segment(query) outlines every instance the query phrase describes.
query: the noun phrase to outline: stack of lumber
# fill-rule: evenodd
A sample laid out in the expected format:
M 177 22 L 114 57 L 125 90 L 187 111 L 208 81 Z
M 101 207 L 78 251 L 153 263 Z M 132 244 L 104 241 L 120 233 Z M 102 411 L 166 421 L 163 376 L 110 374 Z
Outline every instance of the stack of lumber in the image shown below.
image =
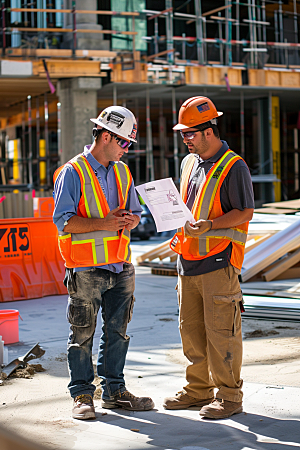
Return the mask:
M 256 213 L 269 214 L 295 214 L 295 212 L 300 211 L 300 199 L 295 199 L 297 200 L 292 200 L 280 202 L 267 203 L 263 204 L 263 208 L 254 209 Z
M 270 297 L 256 296 L 243 295 L 245 303 L 244 305 L 245 311 L 243 314 L 243 318 L 269 319 L 274 320 L 274 319 L 283 320 L 300 321 L 300 299 L 292 299 L 276 297 L 274 298 Z
M 274 280 L 289 279 L 295 279 L 300 278 L 300 215 L 270 214 L 266 214 L 254 213 L 253 219 L 250 223 L 245 252 L 245 256 L 241 274 L 241 280 L 243 283 L 251 281 L 257 281 L 270 282 Z M 176 275 L 176 254 L 170 249 L 168 240 L 157 247 L 138 257 L 136 262 L 140 265 L 150 266 L 153 273 L 165 275 Z

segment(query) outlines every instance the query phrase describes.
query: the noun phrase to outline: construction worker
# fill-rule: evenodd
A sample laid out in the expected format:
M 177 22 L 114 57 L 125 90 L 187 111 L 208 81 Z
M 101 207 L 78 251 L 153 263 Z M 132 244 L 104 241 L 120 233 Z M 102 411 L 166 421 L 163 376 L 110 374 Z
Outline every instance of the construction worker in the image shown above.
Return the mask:
M 179 109 L 178 123 L 172 130 L 179 130 L 190 154 L 183 159 L 181 167 L 181 196 L 195 218 L 195 223 L 186 222 L 185 227 L 179 230 L 171 241 L 170 246 L 179 255 L 177 267 L 178 273 L 179 324 L 184 354 L 191 363 L 186 370 L 187 385 L 173 397 L 166 398 L 163 405 L 167 409 L 185 409 L 191 406 L 201 406 L 200 415 L 207 418 L 215 419 L 224 418 L 242 412 L 242 380 L 240 376 L 242 357 L 241 311 L 243 309 L 242 294 L 238 279 L 242 265 L 249 221 L 252 217 L 254 208 L 253 190 L 249 170 L 242 158 L 228 148 L 228 144 L 220 139 L 217 124 L 217 118 L 224 113 L 217 111 L 215 106 L 209 98 L 199 96 L 186 100 Z M 214 388 L 219 389 L 214 398 Z
M 95 125 L 93 131 L 94 143 L 85 147 L 83 153 L 78 155 L 56 171 L 54 188 L 55 206 L 53 218 L 59 232 L 59 247 L 66 266 L 65 282 L 69 293 L 67 316 L 70 326 L 67 355 L 70 378 L 69 388 L 73 403 L 72 417 L 78 419 L 95 419 L 93 396 L 95 389 L 92 356 L 93 338 L 96 326 L 98 310 L 102 308 L 102 333 L 97 361 L 97 374 L 101 379 L 103 408 L 115 408 L 119 407 L 129 410 L 151 410 L 154 406 L 152 399 L 147 397 L 135 397 L 126 389 L 123 371 L 130 338 L 126 334 L 127 324 L 131 320 L 134 301 L 135 273 L 134 268 L 130 261 L 130 231 L 138 225 L 142 213 L 129 168 L 120 159 L 132 143 L 136 141 L 137 125 L 133 113 L 124 107 L 114 106 L 104 109 L 96 119 L 90 119 Z

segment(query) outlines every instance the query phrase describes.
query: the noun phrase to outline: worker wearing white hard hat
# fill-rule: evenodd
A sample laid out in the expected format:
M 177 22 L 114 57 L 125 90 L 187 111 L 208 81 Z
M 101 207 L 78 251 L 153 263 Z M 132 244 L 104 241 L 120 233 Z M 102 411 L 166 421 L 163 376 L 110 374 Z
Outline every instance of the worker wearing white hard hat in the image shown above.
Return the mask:
M 92 346 L 98 311 L 102 309 L 103 324 L 97 361 L 97 374 L 101 380 L 103 408 L 121 408 L 140 411 L 152 409 L 154 404 L 150 397 L 136 397 L 127 390 L 123 372 L 130 338 L 126 335 L 127 324 L 131 319 L 134 302 L 134 267 L 131 263 L 130 231 L 138 225 L 142 213 L 129 167 L 120 160 L 132 143 L 136 142 L 137 125 L 133 113 L 125 107 L 113 106 L 104 109 L 98 117 L 91 119 L 95 126 L 92 133 L 95 141 L 90 145 L 85 146 L 84 151 L 56 171 L 54 178 L 55 209 L 53 218 L 59 233 L 59 247 L 66 266 L 66 276 L 65 281 L 69 294 L 67 314 L 70 327 L 67 356 L 70 375 L 69 391 L 73 400 L 72 417 L 76 419 L 95 419 L 93 400 L 95 386 L 92 382 L 94 378 L 92 358 Z

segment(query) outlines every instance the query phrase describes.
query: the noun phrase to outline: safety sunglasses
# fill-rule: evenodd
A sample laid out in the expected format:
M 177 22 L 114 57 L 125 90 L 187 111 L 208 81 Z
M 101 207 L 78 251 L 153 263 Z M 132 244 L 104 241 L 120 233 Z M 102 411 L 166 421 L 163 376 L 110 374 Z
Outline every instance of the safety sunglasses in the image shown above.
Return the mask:
M 108 132 L 112 137 L 114 137 L 118 144 L 121 148 L 125 149 L 130 147 L 132 143 L 131 141 L 128 141 L 122 138 L 107 130 L 104 131 Z M 100 133 L 103 129 L 97 129 L 95 126 L 92 131 L 92 134 L 95 139 Z
M 128 141 L 108 131 L 108 132 L 117 142 L 119 146 L 123 149 L 129 148 L 132 144 L 132 142 L 130 141 Z
M 192 131 L 186 132 L 180 131 L 181 136 L 183 140 L 186 139 L 190 140 L 194 139 L 195 136 L 200 130 L 196 131 Z

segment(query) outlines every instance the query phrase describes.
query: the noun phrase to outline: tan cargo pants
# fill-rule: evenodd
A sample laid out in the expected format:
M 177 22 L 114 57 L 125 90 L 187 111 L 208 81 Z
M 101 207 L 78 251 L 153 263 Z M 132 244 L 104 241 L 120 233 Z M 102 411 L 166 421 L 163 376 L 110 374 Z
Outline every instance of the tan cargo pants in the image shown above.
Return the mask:
M 184 354 L 191 363 L 186 370 L 187 385 L 184 389 L 189 396 L 203 399 L 213 397 L 214 388 L 219 388 L 216 397 L 225 400 L 240 402 L 243 395 L 241 390 L 243 382 L 240 378 L 240 374 L 242 362 L 242 347 L 241 316 L 239 302 L 243 299 L 239 283 L 238 276 L 231 265 L 228 267 L 198 276 L 178 276 L 179 326 Z

